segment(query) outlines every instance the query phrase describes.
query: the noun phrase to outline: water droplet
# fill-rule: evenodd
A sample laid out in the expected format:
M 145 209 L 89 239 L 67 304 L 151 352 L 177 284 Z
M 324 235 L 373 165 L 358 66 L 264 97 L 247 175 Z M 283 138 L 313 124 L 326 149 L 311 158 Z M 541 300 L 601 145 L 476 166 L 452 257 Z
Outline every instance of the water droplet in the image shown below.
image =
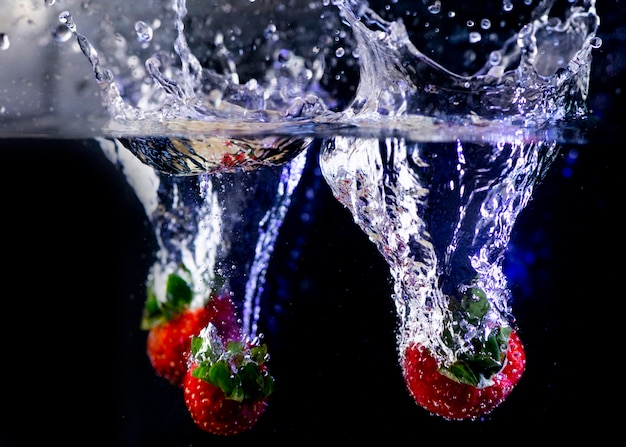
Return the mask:
M 44 0 L 44 4 L 47 6 L 51 6 L 55 4 L 56 2 L 56 0 Z
M 0 33 L 0 50 L 7 50 L 10 46 L 10 41 L 8 35 L 4 33 Z

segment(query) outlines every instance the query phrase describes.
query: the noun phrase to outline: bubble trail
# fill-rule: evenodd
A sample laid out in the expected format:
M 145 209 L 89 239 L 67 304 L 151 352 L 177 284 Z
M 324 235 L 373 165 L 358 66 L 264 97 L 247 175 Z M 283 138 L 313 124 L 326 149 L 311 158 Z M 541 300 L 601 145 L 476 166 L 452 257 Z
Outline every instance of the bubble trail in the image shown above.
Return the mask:
M 300 181 L 307 159 L 307 150 L 299 154 L 282 168 L 281 177 L 274 204 L 267 212 L 259 223 L 259 236 L 253 262 L 250 268 L 250 275 L 246 285 L 243 324 L 244 333 L 251 334 L 256 334 L 258 330 L 257 324 L 260 316 L 260 302 L 263 294 L 267 270 L 278 234 L 290 205 L 293 193 Z

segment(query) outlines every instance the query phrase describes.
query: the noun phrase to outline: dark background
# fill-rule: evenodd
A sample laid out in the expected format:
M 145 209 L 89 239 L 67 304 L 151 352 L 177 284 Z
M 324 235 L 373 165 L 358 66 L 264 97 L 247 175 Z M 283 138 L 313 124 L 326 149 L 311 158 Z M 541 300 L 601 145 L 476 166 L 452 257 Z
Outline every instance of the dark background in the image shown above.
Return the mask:
M 621 1 L 599 1 L 603 46 L 595 52 L 589 102 L 591 111 L 590 125 L 583 142 L 562 144 L 561 153 L 516 223 L 505 265 L 514 295 L 513 307 L 527 351 L 527 371 L 509 399 L 482 421 L 446 422 L 416 406 L 405 390 L 395 350 L 395 317 L 387 266 L 348 213 L 331 195 L 317 169 L 314 150 L 281 232 L 269 270 L 262 325 L 271 354 L 271 369 L 279 385 L 266 412 L 253 430 L 231 439 L 216 438 L 197 429 L 186 412 L 180 391 L 153 374 L 145 354 L 145 334 L 138 329 L 146 274 L 153 257 L 154 241 L 142 208 L 124 178 L 102 154 L 93 140 L 0 139 L 3 256 L 1 326 L 3 416 L 0 420 L 0 447 L 21 447 L 41 441 L 77 445 L 144 446 L 193 446 L 383 440 L 388 445 L 399 446 L 462 441 L 493 443 L 587 436 L 601 443 L 618 433 L 621 399 L 621 292 L 622 239 L 616 211 L 623 201 L 619 193 L 619 156 L 624 147 L 624 83 L 626 28 L 620 23 L 626 11 Z

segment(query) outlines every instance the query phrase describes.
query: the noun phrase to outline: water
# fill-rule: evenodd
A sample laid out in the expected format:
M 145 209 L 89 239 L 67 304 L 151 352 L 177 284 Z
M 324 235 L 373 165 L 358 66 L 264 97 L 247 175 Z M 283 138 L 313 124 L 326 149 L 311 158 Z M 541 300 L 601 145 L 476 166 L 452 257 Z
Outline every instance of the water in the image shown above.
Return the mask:
M 515 219 L 531 197 L 535 183 L 541 180 L 545 171 L 556 156 L 556 143 L 528 143 L 506 140 L 498 144 L 480 143 L 421 144 L 399 139 L 338 138 L 329 141 L 320 155 L 321 170 L 338 200 L 350 209 L 360 227 L 377 246 L 390 267 L 394 283 L 394 298 L 400 321 L 398 343 L 401 356 L 407 344 L 416 341 L 439 354 L 441 362 L 452 364 L 477 334 L 512 325 L 514 319 L 510 309 L 510 294 L 502 264 Z M 452 301 L 459 299 L 465 289 L 475 285 L 486 293 L 490 308 L 481 323 L 460 330 L 447 327 L 448 313 Z M 442 339 L 445 330 L 452 330 L 455 343 L 445 343 Z
M 80 21 L 99 16 L 99 9 L 58 9 L 59 17 L 82 46 L 81 57 L 108 110 L 104 120 L 84 116 L 89 125 L 78 132 L 69 125 L 70 140 L 55 141 L 59 123 L 36 117 L 3 120 L 8 137 L 24 136 L 24 121 L 34 125 L 35 141 L 55 151 L 34 150 L 37 158 L 6 150 L 7 161 L 37 180 L 31 197 L 67 197 L 52 210 L 25 208 L 35 225 L 29 233 L 33 250 L 50 243 L 42 229 L 54 229 L 59 246 L 46 250 L 52 265 L 67 256 L 74 268 L 57 276 L 70 278 L 72 307 L 86 302 L 76 289 L 95 291 L 89 307 L 123 297 L 104 307 L 106 322 L 96 338 L 115 362 L 109 366 L 114 383 L 114 445 L 202 445 L 206 443 L 238 443 L 201 433 L 188 419 L 179 395 L 152 374 L 145 358 L 145 334 L 137 328 L 147 281 L 173 260 L 186 259 L 203 283 L 211 283 L 216 268 L 230 267 L 247 332 L 263 332 L 270 345 L 272 371 L 284 386 L 257 427 L 241 439 L 273 441 L 339 433 L 341 440 L 356 440 L 382 434 L 400 445 L 416 441 L 415 425 L 425 432 L 459 437 L 507 433 L 507 420 L 515 416 L 530 433 L 557 432 L 563 412 L 595 432 L 599 420 L 570 408 L 577 383 L 562 379 L 572 371 L 581 375 L 576 345 L 581 343 L 579 305 L 580 290 L 596 290 L 594 284 L 571 285 L 572 278 L 582 277 L 601 258 L 603 235 L 593 247 L 578 242 L 580 234 L 594 234 L 608 222 L 608 153 L 593 148 L 612 138 L 593 131 L 587 109 L 591 54 L 606 45 L 595 37 L 594 14 L 573 26 L 548 21 L 555 29 L 547 33 L 534 5 L 493 30 L 483 21 L 480 51 L 458 37 L 462 31 L 445 28 L 451 10 L 444 1 L 438 14 L 403 14 L 407 6 L 394 1 L 378 15 L 352 3 L 297 5 L 284 20 L 269 21 L 259 39 L 242 12 L 283 11 L 272 2 L 242 2 L 202 15 L 194 2 L 165 2 L 140 21 L 122 6 L 93 32 Z M 413 338 L 427 343 L 444 359 L 454 359 L 464 340 L 451 350 L 440 342 L 447 297 L 477 275 L 494 306 L 488 324 L 519 326 L 530 364 L 518 388 L 501 407 L 481 421 L 449 425 L 415 406 L 403 387 L 397 349 Z M 60 255 L 77 235 L 72 225 L 85 198 L 70 202 L 78 183 L 94 194 L 95 220 L 78 228 L 89 228 L 86 251 Z M 445 58 L 426 28 L 464 48 L 463 58 Z M 120 265 L 98 259 L 100 274 L 77 260 L 90 258 L 94 251 L 121 257 Z M 223 214 L 228 229 L 218 241 L 203 234 L 215 222 L 214 214 Z M 536 19 L 537 33 L 522 33 L 523 52 L 517 51 L 510 36 Z M 54 195 L 47 188 L 81 171 L 85 175 Z M 170 216 L 190 214 L 189 224 L 172 231 Z M 69 334 L 91 334 L 88 322 L 72 322 Z M 259 234 L 253 228 L 273 205 L 274 212 Z M 233 193 L 242 194 L 236 204 L 248 211 L 231 210 Z M 480 64 L 480 55 L 489 56 L 490 76 Z M 7 429 L 7 442 L 20 446 L 19 438 Z M 205 200 L 213 189 L 224 194 L 214 202 Z M 284 191 L 278 179 L 292 166 Z M 75 355 L 63 349 L 64 364 L 72 364 Z M 235 246 L 221 252 L 220 244 L 232 238 Z M 569 208 L 554 191 L 567 191 Z M 99 361 L 88 356 L 86 363 L 99 370 Z M 398 16 L 412 25 L 407 36 Z M 260 208 L 243 204 L 265 198 Z M 89 417 L 81 417 L 85 426 L 97 428 Z M 10 147 L 23 140 L 7 139 Z M 169 201 L 179 196 L 181 207 Z M 152 186 L 140 189 L 139 180 Z
M 104 139 L 100 143 L 108 158 L 121 169 L 141 202 L 153 228 L 158 246 L 155 261 L 150 270 L 147 287 L 153 290 L 160 302 L 166 302 L 166 284 L 171 274 L 187 277 L 193 292 L 191 308 L 203 308 L 210 293 L 228 294 L 234 297 L 243 332 L 253 338 L 257 335 L 257 323 L 266 270 L 281 226 L 290 203 L 292 194 L 300 179 L 306 160 L 306 153 L 299 149 L 292 159 L 282 165 L 247 171 L 221 172 L 214 175 L 207 174 L 175 176 L 161 173 L 132 155 L 120 142 Z
M 456 74 L 422 54 L 410 40 L 402 18 L 388 21 L 364 4 L 339 1 L 331 5 L 311 5 L 285 17 L 307 21 L 312 12 L 337 26 L 332 30 L 340 36 L 331 61 L 350 56 L 359 64 L 357 87 L 346 108 L 334 111 L 326 104 L 334 101 L 321 85 L 322 71 L 314 68 L 328 62 L 319 46 L 308 54 L 308 46 L 287 47 L 293 25 L 284 31 L 270 20 L 262 38 L 254 38 L 254 54 L 265 54 L 265 66 L 253 72 L 239 60 L 249 56 L 241 50 L 249 43 L 236 25 L 229 29 L 241 57 L 226 44 L 220 30 L 208 34 L 217 47 L 207 57 L 218 66 L 206 68 L 192 50 L 186 31 L 187 3 L 179 0 L 171 2 L 175 34 L 173 55 L 157 51 L 145 59 L 145 77 L 134 75 L 138 82 L 125 82 L 100 58 L 98 50 L 80 30 L 69 11 L 62 12 L 58 18 L 74 34 L 83 54 L 88 58 L 113 121 L 108 127 L 122 144 L 146 164 L 166 174 L 189 175 L 205 172 L 221 174 L 239 160 L 250 169 L 306 147 L 311 142 L 300 136 L 328 125 L 335 133 L 345 127 L 384 129 L 382 135 L 395 126 L 401 136 L 381 150 L 388 163 L 372 158 L 378 141 L 329 136 L 322 144 L 321 167 L 336 196 L 350 210 L 387 260 L 396 285 L 394 292 L 400 324 L 398 347 L 400 355 L 411 340 L 426 345 L 446 367 L 471 350 L 473 339 L 487 336 L 497 328 L 514 326 L 509 306 L 509 291 L 500 265 L 516 215 L 526 205 L 534 184 L 540 177 L 557 141 L 534 143 L 532 131 L 561 121 L 585 118 L 591 51 L 602 43 L 595 33 L 599 22 L 593 3 L 574 4 L 563 12 L 552 12 L 552 1 L 535 7 L 517 33 L 503 39 L 502 48 L 490 51 L 488 61 L 473 76 Z M 487 294 L 491 310 L 477 326 L 461 330 L 447 325 L 451 303 L 473 282 Z M 457 155 L 451 160 L 443 147 L 423 158 L 402 133 L 440 134 L 440 127 L 452 127 L 457 135 Z M 463 142 L 473 139 L 464 133 L 469 126 L 485 140 L 494 129 L 499 140 L 473 146 L 466 155 Z M 151 28 L 142 20 L 135 23 L 138 43 L 152 45 Z M 294 134 L 287 141 L 247 136 L 262 133 L 267 122 L 272 132 Z M 407 175 L 394 165 L 404 159 L 416 165 Z M 531 134 L 522 138 L 515 136 L 519 128 L 531 128 Z M 458 202 L 456 215 L 445 212 L 451 201 Z M 386 178 L 377 185 L 375 167 L 382 170 Z M 547 153 L 533 154 L 535 145 L 548 147 Z M 350 172 L 353 157 L 365 164 Z M 448 221 L 421 216 L 443 213 Z M 454 341 L 444 343 L 443 336 L 449 330 Z M 400 202 L 385 207 L 372 205 L 396 200 Z M 375 191 L 391 188 L 390 198 Z M 228 121 L 238 121 L 237 129 L 228 129 Z M 221 136 L 243 132 L 242 139 Z M 213 125 L 218 138 L 205 134 Z M 420 180 L 421 170 L 433 170 Z M 355 155 L 361 146 L 366 156 Z M 344 189 L 353 181 L 352 192 Z M 241 123 L 255 123 L 242 129 Z

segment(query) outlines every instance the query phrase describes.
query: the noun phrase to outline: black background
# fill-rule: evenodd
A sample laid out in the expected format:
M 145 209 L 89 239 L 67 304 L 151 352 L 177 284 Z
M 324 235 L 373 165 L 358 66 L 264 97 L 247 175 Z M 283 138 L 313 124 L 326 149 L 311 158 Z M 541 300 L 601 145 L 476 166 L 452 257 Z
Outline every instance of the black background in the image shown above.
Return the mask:
M 592 116 L 599 120 L 589 131 L 583 144 L 564 144 L 561 153 L 515 225 L 506 264 L 514 297 L 513 307 L 527 351 L 527 371 L 509 399 L 482 421 L 446 422 L 416 406 L 405 390 L 395 351 L 395 317 L 387 266 L 348 213 L 331 195 L 316 167 L 315 151 L 311 151 L 309 163 L 281 232 L 270 268 L 261 325 L 272 355 L 271 369 L 279 385 L 266 412 L 253 430 L 233 438 L 220 438 L 202 432 L 188 419 L 181 392 L 153 374 L 145 354 L 145 335 L 138 327 L 144 296 L 144 281 L 154 250 L 150 226 L 133 191 L 92 140 L 0 139 L 3 259 L 1 324 L 2 394 L 3 416 L 0 420 L 0 447 L 32 445 L 36 440 L 73 445 L 146 446 L 193 446 L 383 440 L 388 445 L 400 446 L 463 441 L 493 443 L 587 435 L 600 442 L 618 433 L 621 399 L 621 293 L 622 237 L 616 211 L 623 202 L 619 185 L 620 153 L 624 149 L 623 88 L 626 30 L 619 22 L 625 11 L 620 1 L 598 2 L 603 46 L 595 54 L 589 102 Z

